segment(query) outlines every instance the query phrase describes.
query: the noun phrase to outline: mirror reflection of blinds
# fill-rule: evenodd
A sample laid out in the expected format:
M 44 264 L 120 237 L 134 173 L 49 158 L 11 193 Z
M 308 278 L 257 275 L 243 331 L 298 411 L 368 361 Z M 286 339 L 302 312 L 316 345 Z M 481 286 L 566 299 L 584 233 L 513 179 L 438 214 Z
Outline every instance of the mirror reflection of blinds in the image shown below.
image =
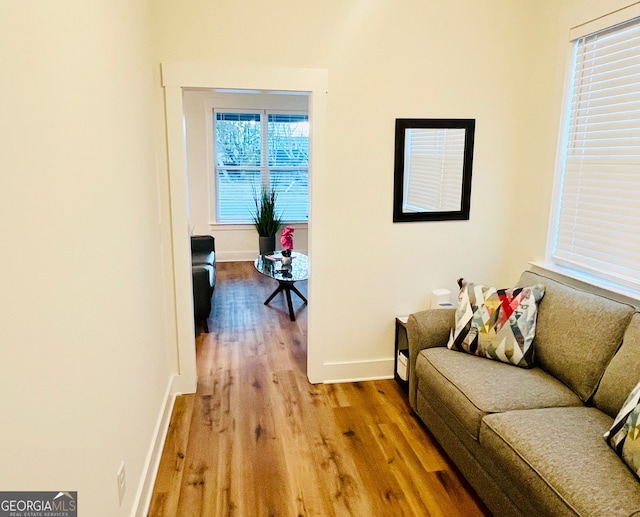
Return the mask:
M 575 43 L 575 64 L 561 183 L 560 206 L 551 253 L 553 261 L 632 288 L 640 288 L 640 20 L 636 20 L 580 38 Z
M 435 129 L 413 128 L 406 130 L 405 178 L 404 211 L 408 212 L 437 211 L 456 211 L 461 209 L 461 195 L 464 153 L 465 129 Z

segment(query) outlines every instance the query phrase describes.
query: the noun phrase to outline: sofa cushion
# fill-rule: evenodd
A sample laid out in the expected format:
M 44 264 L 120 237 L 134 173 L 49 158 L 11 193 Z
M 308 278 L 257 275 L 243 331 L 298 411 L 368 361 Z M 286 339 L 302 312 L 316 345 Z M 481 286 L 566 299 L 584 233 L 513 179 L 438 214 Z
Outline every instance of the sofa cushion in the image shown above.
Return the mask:
M 606 367 L 621 343 L 624 332 L 635 310 L 631 305 L 620 303 L 592 293 L 586 292 L 532 272 L 526 271 L 516 285 L 523 286 L 534 285 L 540 283 L 545 286 L 545 294 L 538 307 L 538 317 L 534 344 L 536 352 L 536 364 L 566 384 L 578 394 L 584 402 L 593 395 Z
M 588 517 L 601 517 L 628 516 L 640 510 L 640 489 L 637 481 L 602 438 L 602 433 L 608 429 L 612 421 L 608 415 L 593 407 L 572 407 L 518 411 L 489 415 L 483 420 L 480 433 L 480 442 L 492 456 L 501 469 L 527 494 L 540 505 L 541 513 L 547 515 L 578 515 Z
M 535 334 L 537 311 L 537 304 L 544 295 L 544 286 L 523 287 L 508 289 L 497 289 L 493 287 L 465 283 L 460 292 L 458 306 L 456 310 L 455 325 L 447 345 L 450 349 L 460 351 L 526 368 L 534 367 L 534 349 L 532 345 Z
M 498 361 L 489 361 L 476 356 L 455 352 L 443 347 L 425 349 L 418 355 L 415 374 L 418 381 L 418 389 L 427 399 L 432 393 L 448 403 L 448 408 L 473 439 L 477 440 L 482 418 L 487 414 L 509 410 L 558 406 L 582 405 L 580 399 L 567 387 L 539 368 L 527 369 L 516 368 Z
M 604 435 L 607 442 L 612 448 L 617 453 L 636 476 L 640 477 L 640 383 L 631 392 L 616 417 L 611 427 Z
M 539 515 L 534 501 L 521 496 L 508 477 L 495 464 L 478 441 L 470 437 L 457 420 L 449 413 L 447 401 L 441 401 L 431 393 L 428 397 L 417 391 L 416 412 L 425 423 L 432 434 L 461 472 L 496 517 L 501 516 L 519 517 Z
M 640 313 L 635 313 L 625 332 L 622 345 L 612 359 L 605 371 L 599 386 L 593 398 L 594 405 L 612 417 L 616 416 L 628 395 L 634 387 L 640 380 Z

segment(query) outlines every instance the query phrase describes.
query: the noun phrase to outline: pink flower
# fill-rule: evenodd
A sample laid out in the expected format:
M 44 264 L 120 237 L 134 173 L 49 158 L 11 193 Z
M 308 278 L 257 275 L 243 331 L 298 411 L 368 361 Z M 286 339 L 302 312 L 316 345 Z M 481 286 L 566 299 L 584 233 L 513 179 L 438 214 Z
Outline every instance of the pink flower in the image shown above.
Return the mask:
M 282 231 L 280 240 L 283 249 L 293 250 L 293 238 L 294 228 L 291 226 L 286 226 Z

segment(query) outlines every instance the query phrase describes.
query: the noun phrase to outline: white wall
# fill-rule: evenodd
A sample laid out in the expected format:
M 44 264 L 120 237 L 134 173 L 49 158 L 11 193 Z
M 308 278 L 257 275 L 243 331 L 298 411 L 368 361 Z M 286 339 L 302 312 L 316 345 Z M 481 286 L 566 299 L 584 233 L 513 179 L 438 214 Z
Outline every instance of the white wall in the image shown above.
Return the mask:
M 313 381 L 391 375 L 393 317 L 427 307 L 431 289 L 443 286 L 455 292 L 455 279 L 462 276 L 475 281 L 505 285 L 513 283 L 530 261 L 544 258 L 567 52 L 566 35 L 570 27 L 631 2 L 578 1 L 442 0 L 396 2 L 392 0 L 300 3 L 289 0 L 250 4 L 228 0 L 208 4 L 167 0 L 154 8 L 154 31 L 159 62 L 226 62 L 329 70 L 326 168 L 313 172 L 310 239 L 311 267 L 308 347 L 322 350 L 321 366 Z M 391 220 L 393 173 L 393 130 L 396 117 L 452 117 L 477 119 L 470 221 L 392 224 Z
M 0 105 L 0 319 L 0 490 L 78 490 L 79 515 L 112 517 L 130 515 L 144 474 L 157 423 L 163 407 L 175 358 L 174 341 L 169 332 L 166 292 L 159 193 L 163 191 L 156 164 L 156 128 L 152 123 L 152 81 L 159 84 L 150 54 L 149 14 L 145 0 L 32 0 L 21 2 L 3 2 L 0 8 L 0 62 L 2 66 Z M 116 471 L 124 459 L 128 489 L 121 507 L 117 502 Z
M 247 260 L 254 260 L 258 252 L 258 235 L 253 225 L 224 225 L 215 223 L 210 200 L 212 199 L 211 183 L 212 157 L 208 141 L 213 138 L 211 116 L 212 108 L 255 109 L 275 108 L 306 111 L 308 107 L 308 95 L 285 95 L 278 93 L 261 93 L 255 92 L 243 94 L 194 89 L 185 89 L 183 95 L 184 117 L 187 163 L 187 175 L 189 202 L 189 222 L 191 233 L 197 235 L 210 234 L 216 237 L 216 255 L 218 261 Z M 294 224 L 294 245 L 296 250 L 306 253 L 308 233 L 306 224 Z
M 428 2 L 363 1 L 300 3 L 289 0 L 251 4 L 228 1 L 212 3 L 165 1 L 154 10 L 154 31 L 159 62 L 222 62 L 327 69 L 329 74 L 326 169 L 312 173 L 312 188 L 316 202 L 312 205 L 309 245 L 312 263 L 309 312 L 309 346 L 322 350 L 322 367 L 316 381 L 390 375 L 392 370 L 393 317 L 427 307 L 430 290 L 443 286 L 455 291 L 455 279 L 462 276 L 478 281 L 505 284 L 514 282 L 530 260 L 543 253 L 551 176 L 539 172 L 553 166 L 553 153 L 547 154 L 546 147 L 554 144 L 556 124 L 546 103 L 555 96 L 558 2 L 469 1 L 432 0 Z M 394 119 L 398 117 L 456 117 L 477 119 L 470 221 L 392 224 Z M 546 150 L 538 154 L 530 150 L 533 146 Z M 241 32 L 243 45 L 235 44 Z
M 131 513 L 171 374 L 176 373 L 175 323 L 172 318 L 170 255 L 167 182 L 160 116 L 159 62 L 226 61 L 329 69 L 327 166 L 313 178 L 313 297 L 309 306 L 310 340 L 322 352 L 319 380 L 390 371 L 393 316 L 426 306 L 430 289 L 443 286 L 453 289 L 456 276 L 496 283 L 511 282 L 528 261 L 543 257 L 569 28 L 631 3 L 625 0 L 580 0 L 546 1 L 476 0 L 295 2 L 288 0 L 261 2 L 160 0 L 152 2 L 152 17 L 147 16 L 145 0 L 31 0 L 5 3 L 0 8 L 0 54 L 3 80 L 0 101 L 0 355 L 0 485 L 3 490 L 78 490 L 81 515 L 114 517 Z M 467 222 L 392 224 L 393 119 L 407 117 L 475 117 L 477 122 L 471 220 Z M 115 473 L 122 459 L 126 462 L 128 490 L 123 506 L 117 504 Z M 154 42 L 151 60 L 147 43 L 149 21 Z

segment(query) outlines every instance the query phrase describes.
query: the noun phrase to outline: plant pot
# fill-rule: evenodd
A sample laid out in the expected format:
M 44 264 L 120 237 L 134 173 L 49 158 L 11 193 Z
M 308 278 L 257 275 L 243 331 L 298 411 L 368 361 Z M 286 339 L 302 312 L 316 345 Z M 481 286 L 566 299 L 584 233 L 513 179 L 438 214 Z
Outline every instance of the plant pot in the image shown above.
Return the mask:
M 266 255 L 274 253 L 275 249 L 275 235 L 271 236 L 259 236 L 259 255 Z

